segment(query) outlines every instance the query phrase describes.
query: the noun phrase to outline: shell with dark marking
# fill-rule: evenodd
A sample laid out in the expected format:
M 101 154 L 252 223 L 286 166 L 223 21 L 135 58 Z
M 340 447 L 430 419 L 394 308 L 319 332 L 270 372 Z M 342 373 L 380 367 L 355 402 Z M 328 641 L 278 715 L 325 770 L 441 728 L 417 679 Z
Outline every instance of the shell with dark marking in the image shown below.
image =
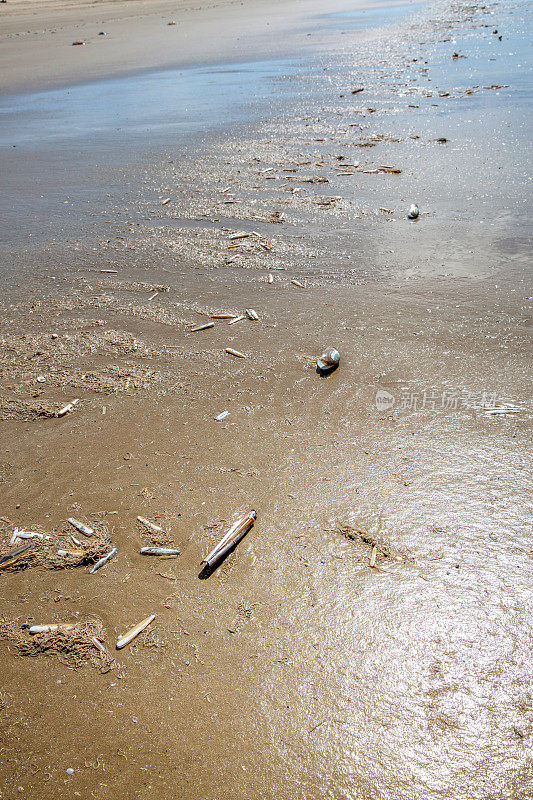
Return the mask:
M 328 346 L 317 361 L 317 368 L 323 372 L 329 371 L 337 367 L 340 361 L 340 353 L 336 348 Z

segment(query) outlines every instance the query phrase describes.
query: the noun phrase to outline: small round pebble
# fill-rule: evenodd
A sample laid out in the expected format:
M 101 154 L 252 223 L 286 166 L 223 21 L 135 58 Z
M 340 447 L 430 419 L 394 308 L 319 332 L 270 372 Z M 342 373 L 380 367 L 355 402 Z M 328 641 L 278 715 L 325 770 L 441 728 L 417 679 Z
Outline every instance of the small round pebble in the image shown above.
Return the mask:
M 70 775 L 74 774 L 74 769 L 72 768 L 67 768 L 66 771 L 67 774 Z

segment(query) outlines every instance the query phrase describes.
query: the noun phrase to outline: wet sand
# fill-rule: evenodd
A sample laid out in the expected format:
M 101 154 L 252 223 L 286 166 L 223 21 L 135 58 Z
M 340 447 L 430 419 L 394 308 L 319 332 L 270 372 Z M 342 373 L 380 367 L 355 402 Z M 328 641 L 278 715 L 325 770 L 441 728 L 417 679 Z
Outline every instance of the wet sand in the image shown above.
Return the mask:
M 15 527 L 43 531 L 70 548 L 67 516 L 106 527 L 119 555 L 93 576 L 83 567 L 50 570 L 44 565 L 0 573 L 2 688 L 0 698 L 3 796 L 54 797 L 276 798 L 527 799 L 532 794 L 531 625 L 530 185 L 527 7 L 436 3 L 385 7 L 287 6 L 272 53 L 262 49 L 262 31 L 249 43 L 254 59 L 216 51 L 210 64 L 196 60 L 198 42 L 174 69 L 141 71 L 88 59 L 91 70 L 107 69 L 109 79 L 62 86 L 59 73 L 45 72 L 39 92 L 14 69 L 10 91 L 0 102 L 0 153 L 4 175 L 2 257 L 1 425 L 2 553 Z M 53 654 L 22 658 L 8 624 L 100 619 L 114 668 L 65 663 Z M 239 513 L 255 507 L 258 522 L 230 556 L 205 580 L 199 563 Z M 136 515 L 158 522 L 182 555 L 172 561 L 143 557 L 138 549 L 151 541 Z M 341 367 L 327 377 L 317 376 L 312 359 L 331 343 L 341 351 Z M 128 649 L 114 651 L 116 637 L 152 612 L 158 617 Z M 248 307 L 260 316 L 194 333 L 190 329 L 223 312 L 241 315 Z M 58 409 L 80 397 L 73 411 L 57 419 Z M 418 221 L 406 219 L 412 201 L 421 207 Z M 227 346 L 248 356 L 235 360 Z

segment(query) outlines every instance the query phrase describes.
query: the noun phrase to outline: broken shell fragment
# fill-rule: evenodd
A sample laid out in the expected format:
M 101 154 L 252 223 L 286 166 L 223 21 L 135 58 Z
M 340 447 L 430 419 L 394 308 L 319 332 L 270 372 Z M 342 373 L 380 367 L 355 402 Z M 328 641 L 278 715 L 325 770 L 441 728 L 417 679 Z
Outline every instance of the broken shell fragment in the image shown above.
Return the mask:
M 317 369 L 322 372 L 326 372 L 335 369 L 338 365 L 340 361 L 340 354 L 338 350 L 333 347 L 328 347 L 323 353 L 317 361 Z
M 9 542 L 10 545 L 12 546 L 16 544 L 18 539 L 19 539 L 19 529 L 15 528 L 12 536 Z
M 256 510 L 252 510 L 237 520 L 214 549 L 201 562 L 201 566 L 206 566 L 211 567 L 216 563 L 246 535 L 253 525 L 257 517 Z
M 126 633 L 118 639 L 116 645 L 116 649 L 121 649 L 131 642 L 134 638 L 138 635 L 155 619 L 156 615 L 152 614 L 136 625 L 132 628 Z
M 258 321 L 259 317 L 257 313 L 254 309 L 246 309 L 246 314 L 249 319 L 253 321 Z
M 37 538 L 43 539 L 44 537 L 45 536 L 41 533 L 34 532 L 18 531 L 17 535 L 16 536 L 17 539 L 24 539 L 22 540 Z
M 57 417 L 61 417 L 63 416 L 73 409 L 75 405 L 79 402 L 79 398 L 77 398 L 72 401 L 66 405 L 57 412 Z
M 412 204 L 410 207 L 407 215 L 408 219 L 412 219 L 413 220 L 418 218 L 420 213 L 418 206 L 416 204 Z
M 163 532 L 163 528 L 156 524 L 141 516 L 137 516 L 137 520 L 142 524 L 157 533 Z
M 180 551 L 176 548 L 158 547 L 148 546 L 140 548 L 140 553 L 144 555 L 171 556 L 176 556 L 180 555 Z

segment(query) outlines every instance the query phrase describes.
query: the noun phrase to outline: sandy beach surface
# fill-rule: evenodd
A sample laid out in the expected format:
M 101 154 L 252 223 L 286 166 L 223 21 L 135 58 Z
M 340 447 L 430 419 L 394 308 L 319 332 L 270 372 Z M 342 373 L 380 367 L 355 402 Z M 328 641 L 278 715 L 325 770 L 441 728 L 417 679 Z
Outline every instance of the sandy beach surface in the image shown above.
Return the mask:
M 186 800 L 525 800 L 533 796 L 531 453 L 531 8 L 524 2 L 291 2 L 10 2 L 0 5 L 0 162 L 2 174 L 0 256 L 0 664 L 1 798 L 160 798 Z M 200 563 L 240 514 L 256 510 L 256 524 L 219 565 L 207 571 Z M 328 345 L 340 351 L 340 367 L 326 375 L 317 374 L 316 359 Z M 153 613 L 155 619 L 130 645 L 116 650 L 117 637 Z M 27 626 L 71 623 L 73 628 L 30 635 Z M 180 556 L 142 556 L 145 546 L 177 548 Z M 118 553 L 95 573 L 88 569 L 116 546 Z M 67 522 L 70 517 L 90 526 L 90 536 Z

